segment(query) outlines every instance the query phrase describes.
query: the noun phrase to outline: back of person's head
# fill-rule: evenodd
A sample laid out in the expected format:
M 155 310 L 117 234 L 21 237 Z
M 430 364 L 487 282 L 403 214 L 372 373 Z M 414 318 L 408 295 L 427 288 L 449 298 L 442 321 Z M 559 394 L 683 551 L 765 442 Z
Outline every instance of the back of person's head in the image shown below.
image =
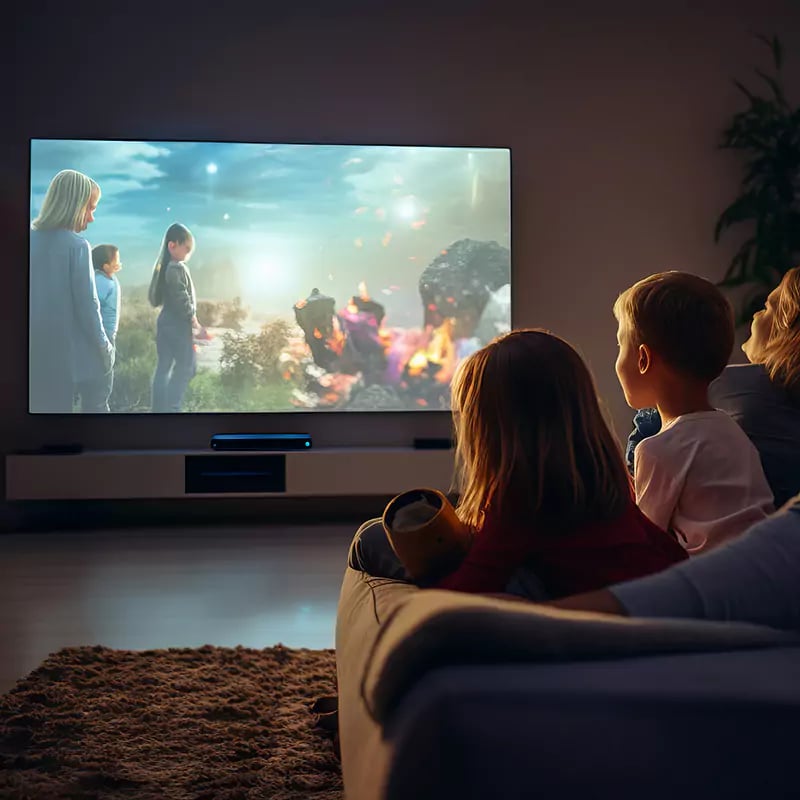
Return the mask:
M 711 282 L 698 276 L 678 271 L 669 271 L 653 275 L 638 282 L 621 294 L 614 305 L 614 315 L 635 346 L 646 345 L 671 368 L 687 377 L 709 383 L 718 377 L 727 364 L 732 352 L 735 332 L 732 307 L 720 290 Z
M 159 254 L 158 258 L 154 266 L 148 293 L 148 298 L 152 306 L 157 307 L 162 305 L 164 301 L 164 289 L 167 267 L 171 259 L 169 243 L 184 244 L 192 235 L 188 228 L 180 223 L 173 223 L 166 231 Z
M 87 176 L 75 170 L 67 169 L 54 176 L 45 195 L 39 215 L 32 223 L 33 230 L 49 230 L 62 229 L 77 231 L 81 229 L 85 212 L 93 194 L 99 196 L 100 189 L 97 183 Z
M 793 402 L 800 404 L 800 266 L 787 271 L 778 287 L 777 298 L 770 335 L 760 360 L 764 365 L 772 381 L 786 390 Z
M 97 271 L 102 271 L 104 265 L 111 263 L 118 252 L 118 248 L 114 245 L 108 244 L 102 244 L 95 246 L 92 250 L 92 256 L 93 268 Z
M 591 374 L 577 352 L 565 341 L 544 330 L 532 329 L 511 331 L 463 360 L 452 383 L 452 403 L 456 442 L 457 471 L 456 480 L 460 493 L 459 516 L 465 523 L 477 526 L 489 505 L 500 514 L 509 513 L 555 531 L 566 531 L 583 521 L 618 517 L 630 500 L 630 482 L 619 447 L 602 414 Z

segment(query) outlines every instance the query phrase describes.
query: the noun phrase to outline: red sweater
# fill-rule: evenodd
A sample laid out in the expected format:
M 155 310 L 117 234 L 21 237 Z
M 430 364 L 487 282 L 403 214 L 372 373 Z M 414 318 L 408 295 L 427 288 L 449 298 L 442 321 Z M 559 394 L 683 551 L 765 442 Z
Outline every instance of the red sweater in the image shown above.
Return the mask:
M 488 514 L 465 559 L 457 569 L 435 584 L 435 588 L 476 593 L 503 592 L 513 574 L 522 566 L 529 567 L 542 582 L 552 599 L 602 588 L 609 585 L 660 571 L 687 558 L 687 553 L 674 537 L 656 526 L 631 501 L 622 515 L 614 520 L 587 523 L 569 533 L 539 533 L 521 522 L 504 523 Z

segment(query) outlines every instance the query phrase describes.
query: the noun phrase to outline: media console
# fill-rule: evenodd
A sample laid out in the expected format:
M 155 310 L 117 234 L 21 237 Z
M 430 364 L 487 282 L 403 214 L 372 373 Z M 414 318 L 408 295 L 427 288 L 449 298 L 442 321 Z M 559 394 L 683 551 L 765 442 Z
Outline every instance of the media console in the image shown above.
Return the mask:
M 453 469 L 453 450 L 398 448 L 326 448 L 287 452 L 219 452 L 208 450 L 136 450 L 90 451 L 62 454 L 42 453 L 6 455 L 6 497 L 7 501 L 189 498 L 196 497 L 315 497 L 392 495 L 411 488 L 426 487 L 449 491 Z

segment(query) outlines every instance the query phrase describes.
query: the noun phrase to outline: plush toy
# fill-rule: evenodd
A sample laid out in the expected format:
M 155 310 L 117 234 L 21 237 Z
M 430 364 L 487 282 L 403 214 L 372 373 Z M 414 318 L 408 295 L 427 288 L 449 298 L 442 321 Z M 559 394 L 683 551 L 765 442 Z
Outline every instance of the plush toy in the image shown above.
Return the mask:
M 472 531 L 459 520 L 454 508 L 445 495 L 438 490 L 421 488 L 408 491 L 397 496 L 387 505 L 382 518 L 383 526 L 388 540 L 397 557 L 417 584 L 430 583 L 454 570 L 464 557 L 472 543 Z

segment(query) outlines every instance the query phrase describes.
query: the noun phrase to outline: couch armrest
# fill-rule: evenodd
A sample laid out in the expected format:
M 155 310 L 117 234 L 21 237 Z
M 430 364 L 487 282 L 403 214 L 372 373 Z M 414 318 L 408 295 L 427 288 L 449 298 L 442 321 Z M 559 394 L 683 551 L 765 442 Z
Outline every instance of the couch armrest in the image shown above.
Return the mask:
M 687 620 L 643 620 L 622 618 L 586 612 L 576 612 L 457 593 L 431 590 L 414 593 L 390 613 L 381 627 L 365 665 L 361 687 L 362 698 L 373 719 L 380 723 L 385 721 L 411 687 L 430 671 L 449 666 L 557 661 L 602 660 L 661 653 L 704 652 L 785 646 L 800 642 L 800 636 L 754 625 Z

